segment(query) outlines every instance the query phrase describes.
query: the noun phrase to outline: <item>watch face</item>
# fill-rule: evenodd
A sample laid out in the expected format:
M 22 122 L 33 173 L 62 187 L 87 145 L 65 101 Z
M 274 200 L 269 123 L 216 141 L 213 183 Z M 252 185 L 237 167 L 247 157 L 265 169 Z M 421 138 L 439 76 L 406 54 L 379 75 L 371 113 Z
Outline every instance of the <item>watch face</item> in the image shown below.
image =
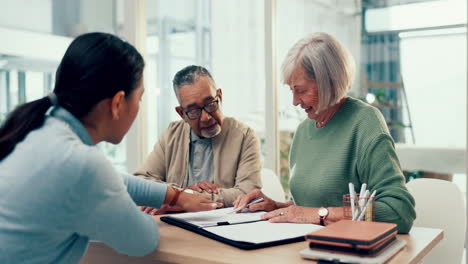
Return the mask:
M 327 215 L 328 214 L 328 210 L 325 208 L 323 207 L 319 209 L 318 212 L 319 216 L 322 216 L 323 217 Z

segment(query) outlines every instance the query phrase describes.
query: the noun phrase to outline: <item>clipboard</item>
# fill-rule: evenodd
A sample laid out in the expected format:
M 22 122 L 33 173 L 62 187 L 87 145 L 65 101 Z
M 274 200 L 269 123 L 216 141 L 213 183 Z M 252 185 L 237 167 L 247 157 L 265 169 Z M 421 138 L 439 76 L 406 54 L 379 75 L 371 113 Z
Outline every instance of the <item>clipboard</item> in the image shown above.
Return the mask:
M 164 222 L 180 227 L 187 230 L 240 249 L 249 250 L 262 248 L 297 242 L 304 241 L 306 234 L 322 228 L 322 226 L 310 224 L 272 223 L 266 221 L 261 221 L 259 216 L 255 221 L 253 215 L 260 215 L 264 212 L 252 213 L 238 214 L 239 217 L 245 216 L 246 222 L 229 223 L 229 221 L 218 221 L 217 216 L 233 209 L 227 208 L 207 212 L 189 213 L 171 216 L 164 216 L 159 219 Z M 206 220 L 211 220 L 211 218 L 217 225 L 205 224 Z M 201 219 L 205 221 L 198 221 Z

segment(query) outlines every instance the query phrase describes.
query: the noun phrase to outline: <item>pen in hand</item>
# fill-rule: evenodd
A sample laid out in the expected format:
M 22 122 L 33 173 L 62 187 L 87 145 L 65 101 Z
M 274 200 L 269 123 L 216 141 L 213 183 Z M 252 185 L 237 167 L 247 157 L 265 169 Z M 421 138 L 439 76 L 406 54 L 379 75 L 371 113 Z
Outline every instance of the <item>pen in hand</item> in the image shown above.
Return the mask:
M 214 191 L 211 191 L 211 200 L 214 201 Z M 214 186 L 214 180 L 211 180 L 211 182 Z
M 257 198 L 251 201 L 247 204 L 245 208 L 247 208 L 251 205 L 255 203 L 258 203 L 263 201 L 265 199 L 262 197 L 258 197 L 260 198 Z M 233 211 L 229 212 L 230 213 L 235 213 L 241 211 L 239 210 L 243 210 L 240 208 L 234 208 Z

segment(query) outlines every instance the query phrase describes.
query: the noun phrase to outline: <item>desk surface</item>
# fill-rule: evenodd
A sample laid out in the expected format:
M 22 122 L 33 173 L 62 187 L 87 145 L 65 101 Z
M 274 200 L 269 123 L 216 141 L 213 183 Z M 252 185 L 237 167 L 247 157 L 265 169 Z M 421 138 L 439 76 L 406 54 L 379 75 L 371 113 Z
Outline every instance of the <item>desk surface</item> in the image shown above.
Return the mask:
M 170 225 L 159 220 L 159 216 L 154 216 L 160 227 L 160 243 L 158 249 L 148 256 L 142 257 L 129 257 L 118 253 L 101 243 L 91 243 L 86 254 L 80 264 L 102 263 L 114 264 L 135 263 L 233 263 L 316 263 L 315 261 L 307 260 L 301 258 L 298 252 L 308 246 L 307 242 L 300 242 L 267 248 L 254 250 L 241 250 L 175 226 Z M 443 231 L 439 229 L 413 227 L 409 235 L 399 235 L 398 238 L 406 240 L 407 246 L 387 263 L 397 264 L 404 263 L 418 263 L 434 246 L 438 244 L 443 237 Z

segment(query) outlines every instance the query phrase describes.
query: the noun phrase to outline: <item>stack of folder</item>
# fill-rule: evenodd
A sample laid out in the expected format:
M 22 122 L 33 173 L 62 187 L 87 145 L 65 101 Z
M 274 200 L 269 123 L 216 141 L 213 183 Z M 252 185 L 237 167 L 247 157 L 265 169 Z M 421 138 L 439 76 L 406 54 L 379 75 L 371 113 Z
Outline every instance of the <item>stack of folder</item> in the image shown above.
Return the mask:
M 328 255 L 335 259 L 339 256 L 346 256 L 341 258 L 350 260 L 349 256 L 355 256 L 361 259 L 375 259 L 380 260 L 384 257 L 387 259 L 397 253 L 405 245 L 405 241 L 397 239 L 397 228 L 396 224 L 390 223 L 362 221 L 342 220 L 341 221 L 331 224 L 322 229 L 313 232 L 306 235 L 306 239 L 309 243 L 309 249 L 303 250 L 300 254 L 306 258 L 324 259 Z M 380 261 L 375 262 L 380 264 Z

